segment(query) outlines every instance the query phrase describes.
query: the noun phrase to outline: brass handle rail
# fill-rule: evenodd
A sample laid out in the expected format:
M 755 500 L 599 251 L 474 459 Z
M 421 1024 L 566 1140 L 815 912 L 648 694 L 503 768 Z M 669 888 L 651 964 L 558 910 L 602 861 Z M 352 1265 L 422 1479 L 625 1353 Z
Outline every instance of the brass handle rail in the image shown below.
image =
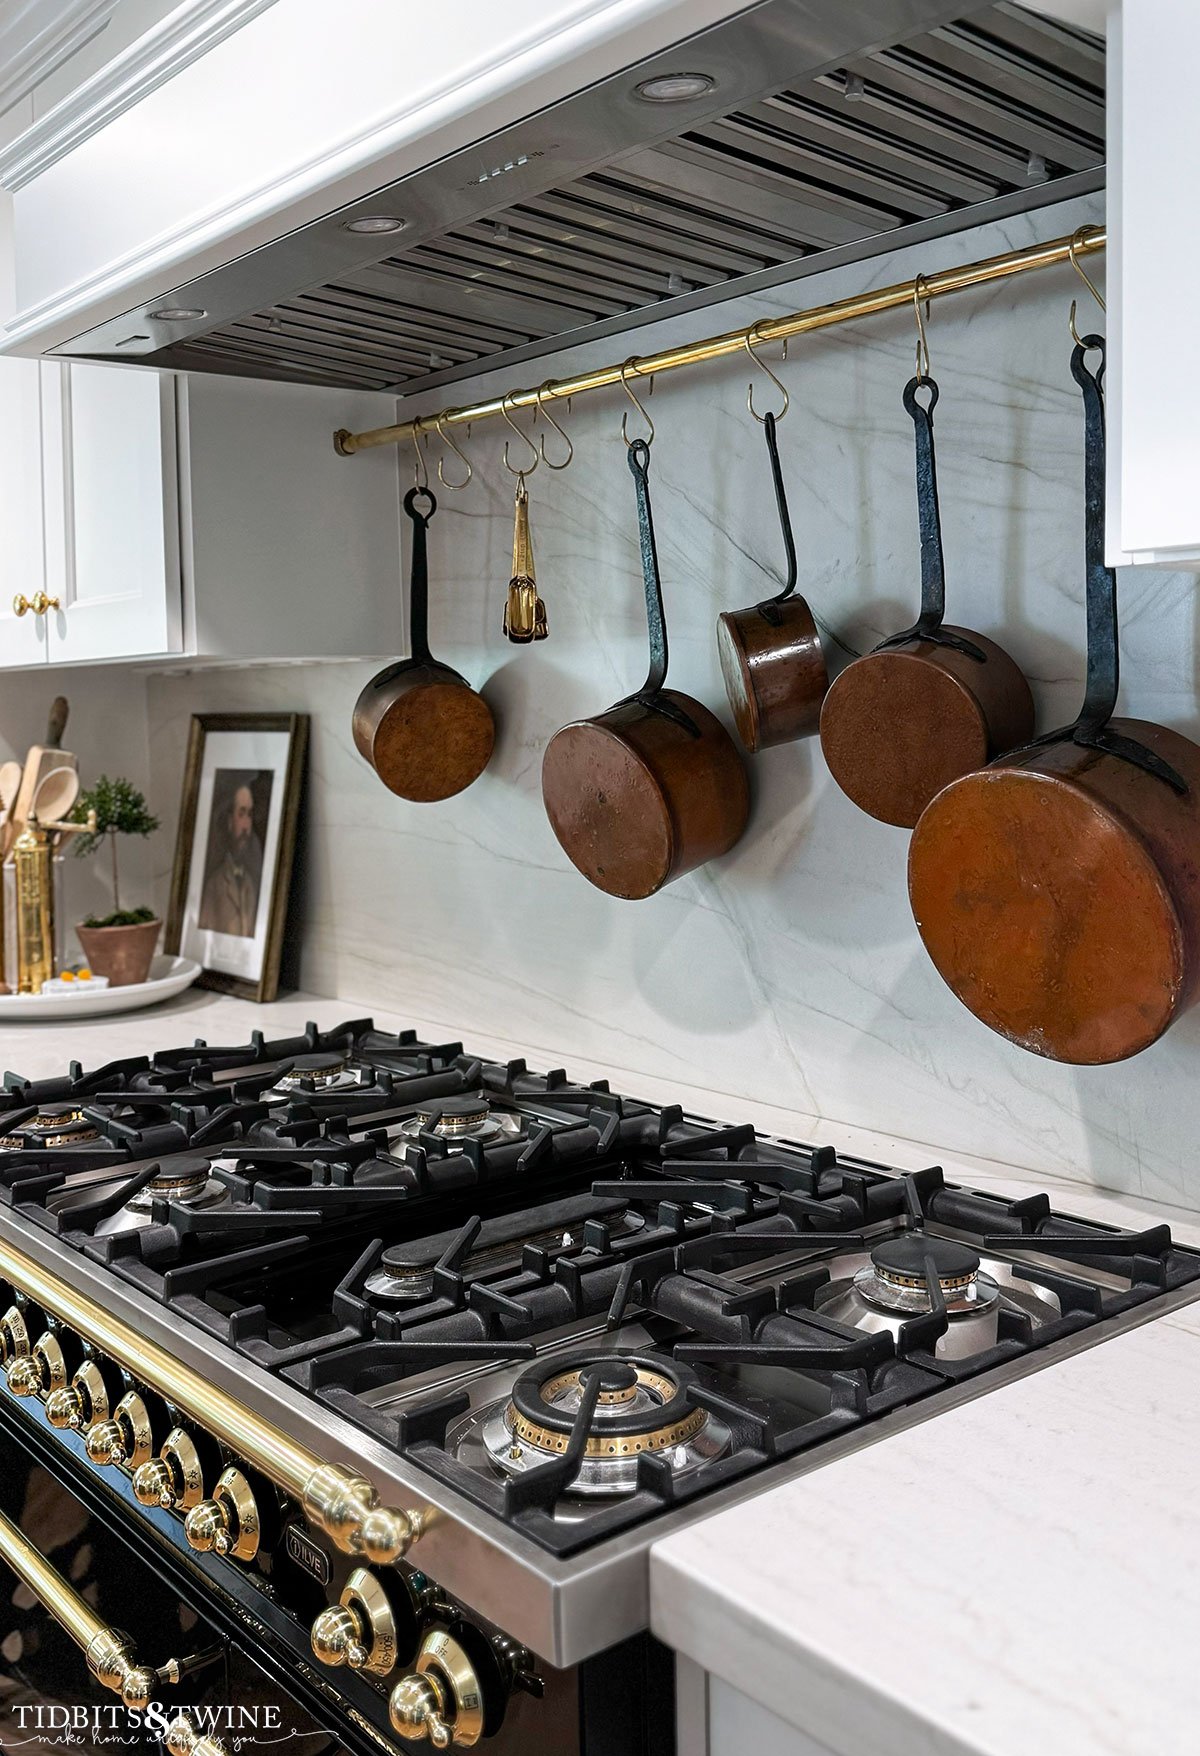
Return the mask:
M 127 1708 L 144 1710 L 149 1704 L 156 1684 L 175 1684 L 200 1661 L 170 1661 L 158 1668 L 137 1664 L 130 1637 L 104 1623 L 81 1596 L 61 1576 L 8 1518 L 0 1513 L 0 1556 L 51 1616 L 83 1652 L 88 1669 L 97 1682 L 119 1695 Z M 189 1720 L 181 1715 L 167 1729 L 166 1742 L 171 1755 L 186 1750 L 194 1756 L 226 1756 L 225 1748 L 217 1738 L 201 1739 Z
M 0 1276 L 112 1357 L 138 1379 L 193 1416 L 203 1427 L 300 1503 L 308 1519 L 346 1553 L 382 1565 L 401 1558 L 424 1529 L 426 1514 L 383 1507 L 377 1490 L 369 1480 L 338 1465 L 326 1463 L 257 1414 L 10 1245 L 0 1239 Z
M 911 304 L 917 294 L 925 301 L 1036 270 L 1070 262 L 1105 249 L 1107 238 L 1104 228 L 1093 227 L 1039 245 L 933 273 L 781 317 L 763 319 L 753 325 L 618 364 L 596 368 L 566 379 L 552 380 L 538 389 L 520 390 L 469 405 L 448 408 L 387 427 L 356 433 L 341 429 L 334 436 L 335 449 L 343 455 L 405 441 L 452 426 L 469 424 L 514 410 L 621 384 L 624 375 L 647 377 L 744 352 L 748 344 L 760 346 Z

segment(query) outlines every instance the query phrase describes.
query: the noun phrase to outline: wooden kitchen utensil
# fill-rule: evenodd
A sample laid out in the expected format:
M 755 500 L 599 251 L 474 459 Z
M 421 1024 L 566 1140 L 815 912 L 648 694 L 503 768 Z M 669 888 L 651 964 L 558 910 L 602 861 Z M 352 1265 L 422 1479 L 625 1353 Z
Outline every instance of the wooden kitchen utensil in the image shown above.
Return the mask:
M 412 656 L 381 671 L 362 690 L 353 713 L 353 736 L 357 748 L 392 792 L 415 802 L 431 802 L 449 798 L 469 786 L 485 768 L 494 747 L 495 727 L 490 707 L 457 671 L 433 658 L 428 645 L 428 598 L 427 527 L 438 505 L 428 486 L 417 486 L 406 493 L 403 507 L 413 526 L 410 595 L 410 627 Z M 424 502 L 428 510 L 418 511 L 418 502 Z
M 1086 336 L 1074 350 L 1071 370 L 1082 391 L 1085 417 L 1087 676 L 1083 708 L 1075 722 L 953 784 L 935 799 L 918 823 L 909 852 L 909 895 L 919 932 L 937 968 L 959 999 L 986 1024 L 1026 1050 L 1074 1065 L 1123 1060 L 1154 1042 L 1200 994 L 1200 747 L 1174 730 L 1140 720 L 1112 719 L 1119 679 L 1115 574 L 1104 565 L 1104 425 L 1101 368 L 1093 375 L 1085 358 L 1105 345 L 1099 336 Z
M 35 793 L 30 814 L 42 827 L 57 825 L 70 812 L 78 797 L 80 786 L 78 771 L 72 766 L 62 765 L 44 773 Z
M 542 771 L 543 800 L 557 840 L 580 872 L 602 891 L 624 899 L 644 899 L 687 871 L 729 850 L 741 836 L 749 814 L 749 790 L 745 769 L 734 742 L 719 720 L 702 703 L 666 687 L 668 648 L 648 486 L 649 444 L 639 440 L 629 443 L 628 461 L 636 489 L 650 652 L 650 668 L 643 688 L 598 716 L 573 723 L 556 732 L 545 752 Z
M 720 614 L 717 627 L 718 651 L 728 700 L 743 746 L 751 752 L 815 734 L 819 730 L 821 705 L 830 683 L 818 628 L 806 599 L 794 594 L 799 569 L 778 450 L 775 413 L 761 417 L 769 456 L 786 559 L 786 581 L 780 594 L 748 608 Z
M 7 846 L 11 847 L 26 827 L 38 787 L 51 770 L 62 767 L 77 767 L 77 758 L 60 747 L 69 714 L 69 705 L 65 697 L 59 696 L 53 701 L 49 715 L 45 745 L 31 745 L 24 764 L 21 781 L 13 807 L 9 814 L 7 829 Z
M 820 737 L 828 765 L 839 786 L 864 811 L 882 821 L 910 828 L 942 787 L 1033 736 L 1034 706 L 1028 683 L 1013 659 L 997 644 L 976 632 L 943 624 L 945 583 L 932 419 L 939 392 L 934 379 L 918 373 L 905 387 L 904 404 L 915 426 L 922 581 L 921 614 L 914 626 L 884 641 L 870 653 L 850 664 L 830 687 L 821 711 Z M 922 389 L 928 396 L 927 407 L 917 396 Z

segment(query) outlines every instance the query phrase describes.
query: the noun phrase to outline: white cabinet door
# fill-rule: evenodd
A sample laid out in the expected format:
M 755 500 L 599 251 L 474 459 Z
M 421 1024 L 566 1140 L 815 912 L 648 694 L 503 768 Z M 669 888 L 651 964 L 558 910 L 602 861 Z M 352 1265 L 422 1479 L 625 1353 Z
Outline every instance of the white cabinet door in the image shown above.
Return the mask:
M 39 367 L 36 361 L 5 359 L 0 362 L 0 533 L 0 668 L 24 667 L 43 662 L 47 655 L 48 619 L 27 611 L 18 617 L 13 600 L 19 595 L 30 601 L 46 587 L 43 539 L 43 501 Z
M 42 362 L 42 427 L 45 479 L 46 591 L 60 606 L 47 617 L 50 662 L 92 661 L 179 651 L 181 616 L 177 476 L 173 377 L 144 369 Z
M 1108 92 L 1109 166 L 1108 332 L 1111 340 L 1109 370 L 1108 560 L 1183 567 L 1200 564 L 1200 423 L 1197 419 L 1196 387 L 1200 380 L 1200 331 L 1191 319 L 1189 295 L 1200 266 L 1200 246 L 1189 219 L 1191 194 L 1200 174 L 1200 109 L 1196 102 L 1196 69 L 1200 62 L 1200 7 L 1177 0 L 1130 0 L 1110 16 Z

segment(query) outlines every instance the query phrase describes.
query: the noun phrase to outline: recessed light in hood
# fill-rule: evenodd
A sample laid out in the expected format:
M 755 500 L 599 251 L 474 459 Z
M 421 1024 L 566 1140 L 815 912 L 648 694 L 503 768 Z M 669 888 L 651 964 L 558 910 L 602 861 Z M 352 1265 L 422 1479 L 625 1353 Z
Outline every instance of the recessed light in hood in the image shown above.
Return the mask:
M 714 77 L 703 73 L 682 72 L 657 75 L 641 82 L 635 88 L 636 95 L 645 101 L 655 103 L 672 103 L 694 100 L 713 90 L 717 82 Z
M 365 215 L 343 222 L 343 229 L 354 234 L 384 234 L 397 232 L 405 228 L 407 221 L 398 217 L 382 215 Z
M 150 311 L 146 315 L 151 319 L 172 322 L 190 321 L 203 319 L 208 313 L 205 309 L 197 307 L 179 307 L 163 306 Z

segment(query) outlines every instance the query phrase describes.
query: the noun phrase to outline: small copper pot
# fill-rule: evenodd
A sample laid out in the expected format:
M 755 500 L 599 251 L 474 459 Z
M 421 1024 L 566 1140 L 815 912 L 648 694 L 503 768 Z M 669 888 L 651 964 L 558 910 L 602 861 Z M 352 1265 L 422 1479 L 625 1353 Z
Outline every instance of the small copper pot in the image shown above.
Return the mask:
M 404 498 L 404 509 L 413 525 L 410 613 L 412 657 L 385 668 L 364 687 L 355 706 L 352 726 L 355 745 L 392 793 L 415 802 L 437 802 L 461 792 L 483 773 L 494 748 L 495 726 L 489 706 L 459 673 L 433 657 L 428 646 L 428 572 L 426 531 L 438 503 L 427 487 L 411 489 Z M 422 513 L 416 508 L 419 498 L 427 502 L 428 510 Z
M 742 743 L 750 753 L 817 733 L 821 706 L 829 684 L 828 670 L 815 620 L 805 598 L 793 595 L 797 579 L 797 557 L 779 456 L 774 412 L 762 417 L 774 484 L 787 565 L 786 583 L 778 596 L 742 610 L 722 613 L 718 619 L 718 651 L 728 700 Z
M 821 711 L 820 736 L 827 763 L 840 788 L 866 813 L 884 822 L 911 829 L 940 789 L 1033 736 L 1034 704 L 1028 682 L 1011 656 L 994 642 L 972 631 L 944 624 L 944 569 L 931 414 L 938 398 L 938 385 L 928 375 L 910 380 L 904 392 L 904 403 L 915 425 L 922 573 L 922 609 L 917 623 L 850 664 L 829 688 Z M 918 401 L 916 392 L 923 386 L 929 393 L 928 408 Z
M 719 720 L 697 700 L 665 687 L 668 650 L 648 491 L 649 446 L 641 440 L 629 444 L 628 461 L 636 485 L 651 661 L 647 681 L 640 691 L 600 715 L 568 725 L 554 735 L 545 752 L 542 771 L 543 797 L 550 823 L 561 846 L 581 873 L 607 894 L 626 899 L 645 899 L 682 874 L 728 851 L 742 835 L 749 814 L 749 787 L 744 767 L 733 740 Z

